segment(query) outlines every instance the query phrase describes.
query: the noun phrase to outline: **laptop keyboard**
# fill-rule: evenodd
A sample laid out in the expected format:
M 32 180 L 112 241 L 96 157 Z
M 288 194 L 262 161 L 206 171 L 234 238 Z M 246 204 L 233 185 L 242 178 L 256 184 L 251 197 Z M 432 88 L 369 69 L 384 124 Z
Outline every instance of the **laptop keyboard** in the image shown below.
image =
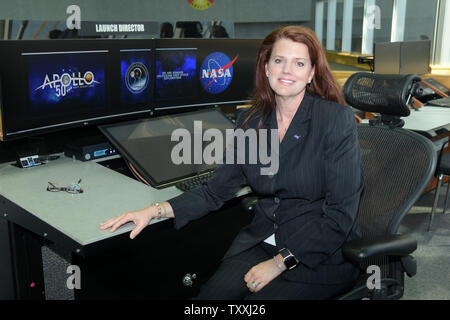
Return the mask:
M 181 181 L 175 184 L 176 187 L 182 191 L 188 191 L 196 187 L 205 183 L 209 180 L 210 180 L 213 174 L 213 171 L 210 171 L 210 172 L 195 176 Z

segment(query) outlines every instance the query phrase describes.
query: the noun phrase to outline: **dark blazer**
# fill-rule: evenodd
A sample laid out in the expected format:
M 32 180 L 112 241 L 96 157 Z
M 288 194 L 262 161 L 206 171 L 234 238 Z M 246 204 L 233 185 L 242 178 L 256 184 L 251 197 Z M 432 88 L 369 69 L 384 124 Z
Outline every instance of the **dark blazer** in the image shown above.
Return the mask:
M 345 241 L 360 237 L 360 231 L 356 218 L 360 195 L 363 188 L 363 174 L 355 119 L 351 109 L 306 93 L 279 147 L 279 169 L 275 175 L 261 175 L 260 169 L 270 165 L 252 164 L 225 164 L 218 167 L 210 181 L 203 186 L 169 200 L 175 215 L 175 228 L 180 228 L 187 223 L 221 207 L 225 201 L 230 200 L 245 181 L 259 197 L 253 221 L 239 232 L 225 256 L 228 258 L 256 245 L 275 232 L 277 249 L 288 248 L 300 262 L 294 269 L 285 272 L 281 275 L 288 280 L 325 284 L 342 283 L 354 278 L 358 272 L 357 267 L 345 261 L 340 248 Z M 276 115 L 273 110 L 264 120 L 262 129 L 277 129 Z M 244 129 L 258 127 L 258 118 L 252 118 Z M 247 115 L 246 111 L 235 123 L 240 127 Z

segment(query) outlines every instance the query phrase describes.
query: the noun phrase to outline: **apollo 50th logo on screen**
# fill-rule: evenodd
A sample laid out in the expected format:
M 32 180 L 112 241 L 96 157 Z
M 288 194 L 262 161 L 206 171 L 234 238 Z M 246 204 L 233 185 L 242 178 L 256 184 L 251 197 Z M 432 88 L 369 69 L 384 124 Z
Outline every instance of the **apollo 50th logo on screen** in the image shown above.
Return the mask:
M 239 57 L 237 56 L 232 60 L 226 55 L 221 52 L 213 52 L 206 57 L 203 62 L 201 66 L 201 76 L 200 81 L 202 86 L 204 90 L 212 94 L 218 94 L 226 90 L 231 83 L 233 78 L 233 65 Z
M 82 106 L 88 106 L 92 110 L 100 108 L 104 108 L 106 102 L 105 85 L 105 72 L 104 68 L 106 51 L 93 51 L 83 52 L 52 52 L 22 53 L 26 57 L 28 78 L 29 96 L 29 101 L 32 110 L 39 112 L 44 109 L 48 110 L 51 109 L 59 110 L 64 109 L 68 112 L 75 112 L 76 109 Z
M 63 97 L 69 94 L 73 90 L 85 88 L 102 84 L 95 80 L 95 74 L 91 71 L 79 72 L 81 71 L 72 71 L 70 67 L 66 70 L 63 68 L 61 74 L 46 74 L 44 78 L 43 83 L 34 90 L 54 90 L 55 97 Z

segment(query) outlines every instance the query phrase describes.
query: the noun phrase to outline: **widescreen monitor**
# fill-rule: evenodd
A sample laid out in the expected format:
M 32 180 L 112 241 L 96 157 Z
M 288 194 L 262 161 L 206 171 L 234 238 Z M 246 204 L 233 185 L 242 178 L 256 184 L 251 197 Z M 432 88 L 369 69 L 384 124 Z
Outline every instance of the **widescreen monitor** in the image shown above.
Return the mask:
M 61 39 L 57 40 L 14 40 L 0 41 L 0 73 L 2 98 L 0 102 L 2 139 L 7 140 L 72 128 L 164 114 L 225 106 L 235 106 L 249 103 L 253 92 L 257 51 L 260 43 L 258 39 L 79 39 Z
M 255 39 L 176 39 L 155 39 L 156 82 L 155 95 L 155 110 L 198 108 L 214 106 L 248 104 L 253 93 L 255 77 L 255 70 L 257 51 L 261 40 Z
M 25 60 L 27 87 L 26 102 L 24 110 L 27 121 L 26 125 L 34 127 L 41 127 L 62 124 L 68 119 L 74 119 L 80 114 L 99 114 L 105 112 L 107 108 L 106 94 L 107 80 L 105 73 L 105 61 L 108 50 L 100 51 L 34 52 L 21 53 Z M 23 118 L 9 118 L 9 124 L 20 129 Z
M 8 140 L 71 128 L 148 116 L 152 110 L 153 88 L 153 44 L 151 40 L 122 39 L 118 40 L 69 40 L 20 41 L 0 41 L 0 77 L 2 81 L 2 99 L 1 104 L 2 140 Z
M 101 131 L 126 160 L 130 162 L 140 175 L 155 188 L 164 188 L 190 177 L 213 170 L 217 167 L 217 163 L 210 163 L 203 158 L 203 153 L 195 155 L 196 148 L 203 150 L 212 142 L 202 138 L 204 131 L 212 128 L 220 130 L 225 140 L 226 130 L 234 128 L 234 123 L 217 109 L 204 110 L 129 121 L 122 123 L 103 125 L 99 127 Z M 177 129 L 185 129 L 190 134 L 190 157 L 185 158 L 182 163 L 173 157 L 184 154 L 177 152 L 181 142 L 186 140 L 179 138 L 175 139 L 176 135 L 172 138 Z M 194 121 L 201 121 L 202 136 L 194 136 Z M 222 145 L 224 150 L 226 145 L 225 141 Z

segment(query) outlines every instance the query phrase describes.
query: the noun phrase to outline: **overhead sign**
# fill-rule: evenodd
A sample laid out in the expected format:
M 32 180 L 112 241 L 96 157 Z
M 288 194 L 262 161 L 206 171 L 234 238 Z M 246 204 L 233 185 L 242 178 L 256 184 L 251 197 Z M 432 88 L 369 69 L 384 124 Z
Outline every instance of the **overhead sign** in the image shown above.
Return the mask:
M 79 34 L 82 36 L 104 35 L 131 34 L 158 34 L 158 22 L 101 22 L 83 21 L 80 29 L 79 30 Z

